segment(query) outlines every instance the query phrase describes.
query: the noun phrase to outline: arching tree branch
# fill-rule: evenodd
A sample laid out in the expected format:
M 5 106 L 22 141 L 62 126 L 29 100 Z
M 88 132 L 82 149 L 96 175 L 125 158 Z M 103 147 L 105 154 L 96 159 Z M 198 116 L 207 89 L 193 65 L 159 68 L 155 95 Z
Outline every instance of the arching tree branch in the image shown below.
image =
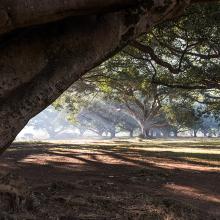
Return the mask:
M 155 61 L 158 64 L 166 68 L 172 73 L 174 74 L 178 74 L 179 72 L 179 70 L 174 68 L 173 67 L 172 65 L 165 61 L 161 59 L 156 55 L 154 51 L 150 46 L 144 45 L 138 42 L 139 41 L 134 41 L 131 43 L 131 47 L 132 46 L 145 53 L 150 55 L 151 59 Z

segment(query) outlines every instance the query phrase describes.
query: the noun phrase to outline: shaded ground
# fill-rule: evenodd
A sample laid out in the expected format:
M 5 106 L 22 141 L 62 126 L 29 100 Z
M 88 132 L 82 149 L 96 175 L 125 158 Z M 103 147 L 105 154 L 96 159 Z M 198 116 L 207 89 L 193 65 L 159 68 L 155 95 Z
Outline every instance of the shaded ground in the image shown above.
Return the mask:
M 9 172 L 23 177 L 30 188 L 34 208 L 31 215 L 27 219 L 96 219 L 172 219 L 220 219 L 220 139 L 210 139 L 205 141 L 197 139 L 184 139 L 182 140 L 154 140 L 144 141 L 138 140 L 90 141 L 80 141 L 73 143 L 62 142 L 40 143 L 15 143 L 0 160 L 1 173 Z

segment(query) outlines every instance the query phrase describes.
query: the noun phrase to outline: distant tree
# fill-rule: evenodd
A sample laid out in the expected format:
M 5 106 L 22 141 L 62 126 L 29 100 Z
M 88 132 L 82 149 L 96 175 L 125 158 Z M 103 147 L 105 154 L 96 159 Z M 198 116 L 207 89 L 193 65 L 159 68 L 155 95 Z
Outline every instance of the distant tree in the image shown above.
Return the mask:
M 201 126 L 201 121 L 202 111 L 195 105 L 196 103 L 190 99 L 187 95 L 188 95 L 187 91 L 179 91 L 175 90 L 175 93 L 171 94 L 164 105 L 163 108 L 167 120 L 170 126 L 169 128 L 174 134 L 174 136 L 177 136 L 179 132 L 183 132 L 189 130 L 193 130 L 195 137 L 197 133 Z
M 81 110 L 76 116 L 76 118 L 78 126 L 83 127 L 86 129 L 94 132 L 101 136 L 102 136 L 104 132 L 105 134 L 110 133 L 112 139 L 116 134 L 117 133 L 121 131 L 128 131 L 130 132 L 130 136 L 134 136 L 133 135 L 134 130 L 138 128 L 138 124 L 130 117 L 126 114 L 120 109 L 118 109 L 116 105 L 112 104 L 107 104 L 100 100 L 98 101 L 100 102 L 95 102 L 91 103 L 88 107 Z
M 103 94 L 104 98 L 110 102 L 120 103 L 119 107 L 121 111 L 125 113 L 134 119 L 139 126 L 143 137 L 150 137 L 150 130 L 154 128 L 160 128 L 168 125 L 161 109 L 162 106 L 161 103 L 168 93 L 170 91 L 162 86 L 153 85 L 149 77 L 149 72 L 151 69 L 146 66 L 136 63 L 134 59 L 128 55 L 124 54 L 122 55 L 118 55 L 108 61 L 96 70 L 96 74 L 86 75 L 83 79 L 95 84 L 99 91 L 99 92 Z
M 28 126 L 32 126 L 35 130 L 45 130 L 51 140 L 57 137 L 61 132 L 66 130 L 66 129 L 70 128 L 70 123 L 65 119 L 65 115 L 61 112 L 56 111 L 53 107 L 49 107 L 41 113 L 35 117 L 29 122 Z
M 201 118 L 201 125 L 200 130 L 206 138 L 207 136 L 212 137 L 214 135 L 215 135 L 219 136 L 219 129 L 220 121 L 219 114 L 215 115 L 217 113 L 209 112 L 205 112 L 205 113 Z
M 79 124 L 80 127 L 84 127 L 87 130 L 89 130 L 101 136 L 104 134 L 102 133 L 108 133 L 108 131 L 111 135 L 111 138 L 114 138 L 116 133 L 116 128 L 114 123 L 113 120 L 102 112 L 101 109 L 92 109 L 94 110 L 88 109 L 84 109 L 76 116 L 77 124 Z

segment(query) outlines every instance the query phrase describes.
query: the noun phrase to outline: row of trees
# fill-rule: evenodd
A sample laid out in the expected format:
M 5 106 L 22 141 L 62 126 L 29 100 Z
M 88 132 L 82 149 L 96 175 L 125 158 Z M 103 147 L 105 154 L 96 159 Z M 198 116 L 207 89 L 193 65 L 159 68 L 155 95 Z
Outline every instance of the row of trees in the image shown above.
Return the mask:
M 189 130 L 193 131 L 195 137 L 200 130 L 205 135 L 215 133 L 219 128 L 219 111 L 220 67 L 220 37 L 219 33 L 220 27 L 220 22 L 219 5 L 209 6 L 203 7 L 193 6 L 182 18 L 177 21 L 172 21 L 154 28 L 150 33 L 133 42 L 120 53 L 83 77 L 53 104 L 58 110 L 66 109 L 68 116 L 68 120 L 78 126 L 82 134 L 88 129 L 100 135 L 111 133 L 110 134 L 113 138 L 117 132 L 124 131 L 128 131 L 132 137 L 134 132 L 138 130 L 142 137 L 149 137 L 153 135 L 161 136 L 159 135 L 167 136 L 171 134 L 175 136 L 182 131 Z
M 209 111 L 206 105 L 195 102 L 190 97 L 186 97 L 185 94 L 177 94 L 177 90 L 162 90 L 163 87 L 157 86 L 161 89 L 149 90 L 145 95 L 138 90 L 128 92 L 123 92 L 124 95 L 119 95 L 122 93 L 115 88 L 111 91 L 109 87 L 103 85 L 97 89 L 102 91 L 95 95 L 92 93 L 89 95 L 80 98 L 81 104 L 79 109 L 75 104 L 75 101 L 71 102 L 71 95 L 73 97 L 75 92 L 70 92 L 62 97 L 65 104 L 65 108 L 67 109 L 68 120 L 76 126 L 82 135 L 88 130 L 101 136 L 110 134 L 113 139 L 117 133 L 125 131 L 129 133 L 130 137 L 133 137 L 134 133 L 139 134 L 143 137 L 160 136 L 177 136 L 179 132 L 192 131 L 194 136 L 197 136 L 198 131 L 202 132 L 204 136 L 218 134 L 219 124 L 218 114 Z M 63 108 L 64 106 L 60 104 L 60 100 L 53 104 L 58 108 Z M 126 90 L 126 83 L 124 80 L 124 90 Z M 130 90 L 132 88 L 128 86 Z

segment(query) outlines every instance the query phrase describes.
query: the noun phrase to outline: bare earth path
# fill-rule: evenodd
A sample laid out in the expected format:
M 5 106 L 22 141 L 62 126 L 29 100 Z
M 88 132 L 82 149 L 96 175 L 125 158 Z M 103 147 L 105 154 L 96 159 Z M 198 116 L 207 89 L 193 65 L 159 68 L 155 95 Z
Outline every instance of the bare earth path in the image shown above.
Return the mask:
M 8 172 L 15 173 L 24 178 L 28 184 L 38 204 L 33 215 L 35 219 L 124 219 L 205 219 L 220 219 L 220 140 L 216 139 L 202 140 L 203 139 L 153 140 L 144 141 L 138 140 L 116 140 L 110 141 L 84 141 L 80 140 L 72 142 L 24 143 L 15 143 L 0 160 L 0 168 L 3 173 Z

